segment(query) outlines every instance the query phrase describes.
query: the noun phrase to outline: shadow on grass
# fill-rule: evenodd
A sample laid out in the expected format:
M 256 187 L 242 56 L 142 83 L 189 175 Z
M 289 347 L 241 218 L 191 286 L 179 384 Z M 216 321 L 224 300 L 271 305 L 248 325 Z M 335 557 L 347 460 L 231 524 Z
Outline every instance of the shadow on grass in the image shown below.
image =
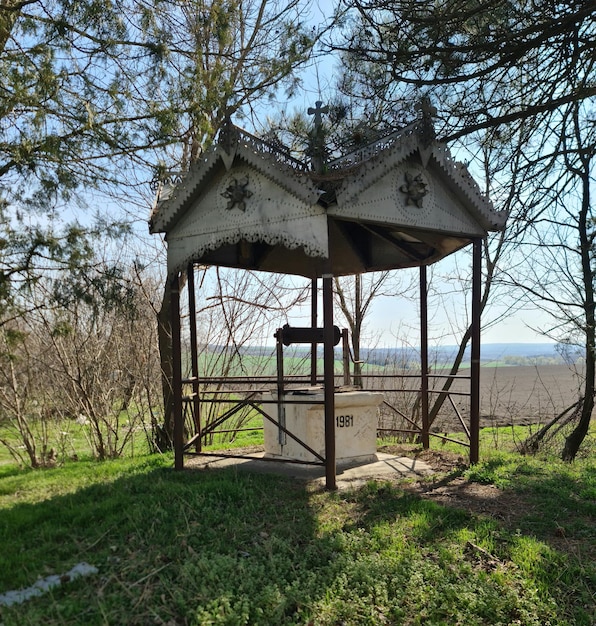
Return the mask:
M 272 476 L 258 476 L 229 470 L 177 473 L 168 468 L 158 468 L 77 489 L 72 493 L 33 503 L 19 503 L 0 510 L 0 533 L 4 539 L 0 556 L 0 592 L 29 586 L 39 577 L 66 572 L 76 563 L 85 561 L 99 568 L 99 576 L 62 586 L 46 596 L 9 609 L 0 607 L 3 624 L 169 623 L 187 623 L 202 606 L 209 612 L 239 615 L 251 610 L 247 600 L 254 598 L 256 604 L 271 581 L 292 582 L 292 569 L 310 559 L 314 568 L 322 552 L 302 549 L 311 543 L 317 527 L 310 508 L 310 494 L 300 485 Z M 270 598 L 265 605 L 283 605 L 282 599 Z
M 555 599 L 569 589 L 536 589 L 536 576 L 508 566 L 515 539 L 502 531 L 494 520 L 478 520 L 463 511 L 439 506 L 388 484 L 372 482 L 363 488 L 340 494 L 314 491 L 302 483 L 271 475 L 241 473 L 234 469 L 180 472 L 148 466 L 110 481 L 80 487 L 76 491 L 32 504 L 20 503 L 0 511 L 0 532 L 6 539 L 0 552 L 0 591 L 29 585 L 39 576 L 64 572 L 83 560 L 99 568 L 98 576 L 66 584 L 43 597 L 1 612 L 4 624 L 241 624 L 378 624 L 383 623 L 490 624 L 515 622 L 527 624 L 564 623 Z M 496 554 L 492 564 L 467 551 L 470 544 Z M 589 624 L 579 611 L 574 623 Z

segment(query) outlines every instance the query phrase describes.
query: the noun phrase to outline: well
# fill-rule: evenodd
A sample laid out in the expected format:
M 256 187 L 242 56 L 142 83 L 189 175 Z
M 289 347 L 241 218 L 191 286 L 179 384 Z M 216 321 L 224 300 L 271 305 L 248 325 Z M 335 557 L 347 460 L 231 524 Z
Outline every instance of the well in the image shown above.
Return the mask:
M 272 415 L 278 424 L 282 424 L 291 435 L 269 420 L 264 421 L 264 441 L 265 453 L 268 458 L 286 459 L 296 461 L 313 462 L 325 454 L 324 388 L 320 387 L 307 387 L 307 388 L 285 391 L 279 399 L 276 392 L 272 394 L 277 403 Z M 337 462 L 365 463 L 376 460 L 376 450 L 378 415 L 378 408 L 383 400 L 383 393 L 358 390 L 336 392 L 334 397 L 335 445 Z

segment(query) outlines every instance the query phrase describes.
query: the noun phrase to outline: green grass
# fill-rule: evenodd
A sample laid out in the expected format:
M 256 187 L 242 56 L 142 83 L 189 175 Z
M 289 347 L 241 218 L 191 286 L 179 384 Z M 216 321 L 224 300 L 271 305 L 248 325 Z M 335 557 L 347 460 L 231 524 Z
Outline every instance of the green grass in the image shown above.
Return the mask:
M 328 493 L 282 477 L 242 473 L 233 469 L 174 472 L 170 456 L 151 456 L 100 463 L 87 461 L 43 471 L 26 471 L 10 465 L 0 466 L 0 592 L 31 585 L 39 576 L 65 572 L 82 560 L 99 567 L 99 574 L 62 585 L 44 596 L 0 611 L 4 626 L 34 624 L 328 624 L 481 625 L 500 624 L 593 626 L 596 615 L 595 517 L 596 467 L 588 458 L 570 466 L 500 453 L 466 472 L 470 480 L 497 485 L 502 495 L 520 498 L 526 504 L 514 527 L 492 516 L 472 514 L 425 500 L 399 485 L 371 481 L 366 486 L 346 492 Z
M 90 459 L 94 457 L 94 452 L 90 440 L 91 434 L 89 425 L 81 425 L 73 420 L 62 419 L 50 422 L 46 425 L 47 431 L 47 447 L 54 450 L 57 463 L 61 463 L 74 459 Z M 133 456 L 137 454 L 147 454 L 149 447 L 148 439 L 151 435 L 149 425 L 145 429 L 139 424 L 126 444 L 122 452 L 122 456 Z M 28 462 L 28 458 L 15 429 L 5 425 L 0 428 L 0 435 L 19 449 L 26 463 Z M 0 444 L 0 466 L 7 463 L 13 463 L 14 459 L 6 447 Z M 30 425 L 36 434 L 36 444 L 39 449 L 43 440 L 40 426 L 33 420 Z M 124 437 L 124 422 L 121 427 L 121 437 Z
M 241 430 L 233 434 L 229 433 L 221 434 L 214 433 L 212 444 L 203 446 L 204 451 L 211 450 L 239 448 L 262 445 L 264 441 L 263 428 L 263 418 L 260 414 L 253 412 L 254 414 L 250 416 L 242 423 L 241 428 L 246 429 L 254 428 L 259 430 Z M 222 428 L 226 429 L 230 429 L 230 424 L 223 423 Z

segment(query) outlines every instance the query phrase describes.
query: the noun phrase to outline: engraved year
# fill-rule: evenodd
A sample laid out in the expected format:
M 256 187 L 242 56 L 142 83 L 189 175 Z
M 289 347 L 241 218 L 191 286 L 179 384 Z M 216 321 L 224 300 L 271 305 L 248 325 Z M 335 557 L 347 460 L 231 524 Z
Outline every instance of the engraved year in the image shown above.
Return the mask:
M 336 427 L 341 428 L 345 428 L 354 426 L 353 425 L 353 415 L 340 415 L 336 416 Z

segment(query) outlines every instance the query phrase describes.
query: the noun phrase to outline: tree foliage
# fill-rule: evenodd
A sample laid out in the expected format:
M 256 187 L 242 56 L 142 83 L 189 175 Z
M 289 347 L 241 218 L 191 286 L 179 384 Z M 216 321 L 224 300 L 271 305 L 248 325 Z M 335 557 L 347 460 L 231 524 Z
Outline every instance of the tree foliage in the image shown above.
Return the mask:
M 586 351 L 586 364 L 593 360 L 593 274 L 591 257 L 590 145 L 585 130 L 593 127 L 589 103 L 596 94 L 595 57 L 596 5 L 579 1 L 560 3 L 538 0 L 453 0 L 421 3 L 408 0 L 358 0 L 345 4 L 343 36 L 330 44 L 342 54 L 345 70 L 339 86 L 353 102 L 360 103 L 365 111 L 371 97 L 383 103 L 385 116 L 390 119 L 416 89 L 432 96 L 437 109 L 437 127 L 442 141 L 457 140 L 456 150 L 468 155 L 476 174 L 484 176 L 486 188 L 499 208 L 510 210 L 508 233 L 485 247 L 486 276 L 495 284 L 512 284 L 506 272 L 517 286 L 531 287 L 528 293 L 541 298 L 546 309 L 559 314 L 551 336 L 559 341 L 568 332 L 580 337 Z M 562 456 L 569 460 L 575 456 L 592 412 L 595 376 L 590 365 L 583 380 L 581 414 L 573 440 L 568 439 Z M 510 299 L 518 306 L 522 298 L 518 293 Z M 533 248 L 530 254 L 520 253 L 520 246 Z
M 455 0 L 422 3 L 409 0 L 357 0 L 346 4 L 349 18 L 343 37 L 334 47 L 345 53 L 345 62 L 356 74 L 347 76 L 345 84 L 353 97 L 381 98 L 391 105 L 400 100 L 408 88 L 422 89 L 434 95 L 445 121 L 444 138 L 449 140 L 480 130 L 548 114 L 571 102 L 577 102 L 596 95 L 593 73 L 594 35 L 596 28 L 596 7 L 580 0 L 558 4 L 547 0 Z
M 283 84 L 291 91 L 296 84 L 295 69 L 308 60 L 318 33 L 304 26 L 304 6 L 300 1 L 256 0 L 245 2 L 225 2 L 221 0 L 194 0 L 189 3 L 178 0 L 155 4 L 147 29 L 164 52 L 161 65 L 161 74 L 152 77 L 158 90 L 169 103 L 168 113 L 160 121 L 177 139 L 171 151 L 163 155 L 163 168 L 187 170 L 210 144 L 224 121 L 234 113 L 250 114 L 265 100 L 272 98 Z M 171 381 L 171 375 L 170 282 L 165 285 L 162 307 L 159 312 L 159 335 L 165 415 L 164 426 L 165 440 L 170 439 L 173 432 Z
M 95 457 L 103 459 L 119 456 L 128 449 L 137 432 L 145 430 L 148 441 L 157 422 L 153 409 L 159 398 L 157 391 L 159 378 L 154 313 L 155 286 L 138 267 L 132 272 L 120 264 L 94 256 L 84 270 L 80 266 L 67 280 L 61 272 L 46 276 L 29 285 L 28 294 L 31 305 L 28 313 L 5 322 L 0 328 L 0 441 L 19 463 L 37 467 L 50 465 L 65 460 L 70 454 L 72 430 L 82 430 Z

